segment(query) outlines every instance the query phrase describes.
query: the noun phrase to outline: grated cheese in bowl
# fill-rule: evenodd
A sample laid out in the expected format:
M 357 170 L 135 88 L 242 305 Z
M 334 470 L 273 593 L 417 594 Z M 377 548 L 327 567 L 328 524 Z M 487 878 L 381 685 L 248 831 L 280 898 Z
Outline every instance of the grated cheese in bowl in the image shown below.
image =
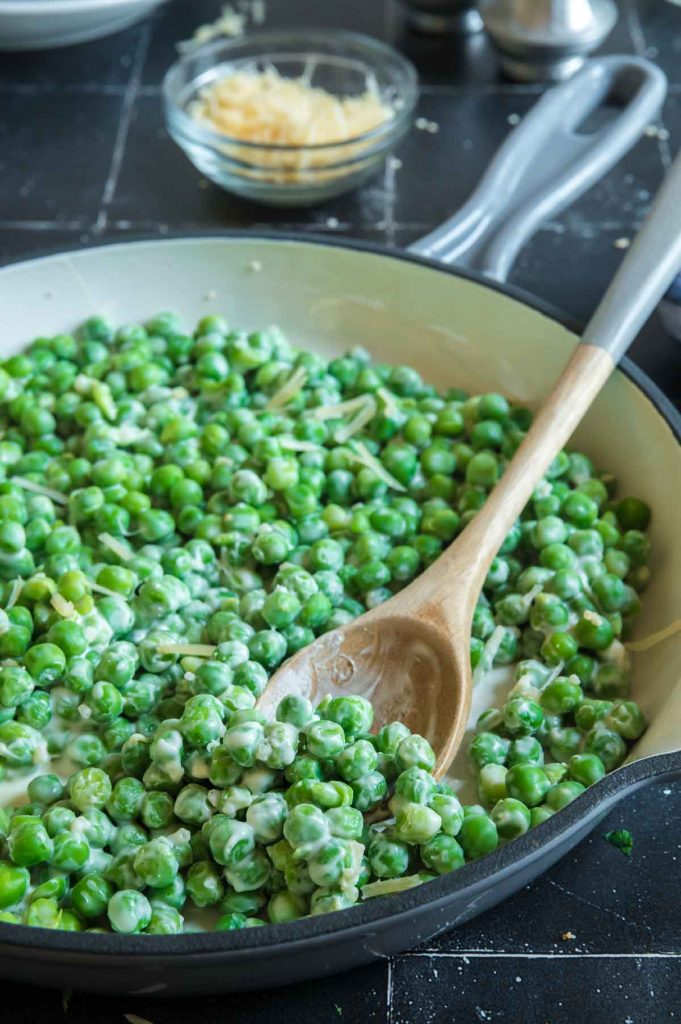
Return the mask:
M 418 93 L 416 71 L 398 52 L 375 39 L 344 31 L 306 30 L 263 32 L 206 46 L 176 62 L 164 78 L 163 95 L 169 132 L 202 174 L 226 189 L 259 201 L 282 206 L 309 205 L 357 186 L 382 167 L 385 159 L 410 127 Z
M 236 140 L 267 145 L 305 147 L 346 143 L 373 131 L 391 118 L 392 112 L 376 93 L 368 90 L 359 96 L 336 96 L 322 88 L 312 86 L 303 78 L 286 78 L 273 67 L 263 71 L 237 71 L 216 80 L 202 91 L 199 97 L 190 107 L 191 116 L 211 128 Z

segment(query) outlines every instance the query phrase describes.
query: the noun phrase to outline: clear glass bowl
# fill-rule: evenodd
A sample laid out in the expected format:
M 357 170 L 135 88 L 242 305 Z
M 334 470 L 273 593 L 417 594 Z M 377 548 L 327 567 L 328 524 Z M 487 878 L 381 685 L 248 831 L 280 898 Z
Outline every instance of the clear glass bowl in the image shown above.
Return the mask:
M 353 32 L 316 30 L 308 31 L 278 31 L 254 33 L 247 38 L 217 42 L 179 60 L 168 70 L 163 83 L 163 100 L 168 131 L 199 171 L 224 189 L 262 203 L 277 206 L 307 206 L 353 189 L 372 175 L 410 127 L 418 93 L 418 82 L 415 68 L 394 49 L 377 40 Z M 307 82 L 338 96 L 358 96 L 374 89 L 391 112 L 390 118 L 372 130 L 349 141 L 307 146 L 246 142 L 214 130 L 194 119 L 188 111 L 201 92 L 221 77 L 237 71 L 262 71 L 273 68 L 284 77 L 304 77 Z

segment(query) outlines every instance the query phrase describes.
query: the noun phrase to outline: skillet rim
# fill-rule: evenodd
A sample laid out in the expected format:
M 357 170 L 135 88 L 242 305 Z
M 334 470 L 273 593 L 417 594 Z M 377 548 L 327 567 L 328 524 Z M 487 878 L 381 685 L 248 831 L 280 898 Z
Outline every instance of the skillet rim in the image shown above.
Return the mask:
M 627 791 L 658 779 L 681 776 L 681 749 L 642 758 L 620 767 L 589 788 L 558 814 L 519 838 L 456 871 L 402 893 L 392 894 L 389 900 L 375 899 L 340 911 L 290 922 L 227 932 L 186 933 L 166 936 L 102 934 L 94 942 L 91 935 L 0 922 L 0 954 L 17 955 L 18 951 L 65 955 L 65 961 L 106 969 L 103 959 L 120 968 L 129 957 L 169 961 L 179 957 L 204 960 L 232 958 L 235 962 L 260 951 L 274 956 L 278 949 L 297 947 L 300 953 L 333 935 L 361 932 L 369 925 L 397 924 L 401 917 L 423 912 L 467 891 L 484 892 L 486 882 L 494 885 L 537 859 L 545 851 L 569 842 L 570 834 L 613 804 Z M 489 279 L 477 272 L 444 263 L 418 254 L 352 238 L 332 237 L 306 232 L 247 229 L 199 230 L 170 231 L 160 236 L 141 233 L 51 248 L 1 263 L 0 271 L 62 254 L 147 242 L 159 243 L 176 240 L 225 240 L 295 242 L 352 250 L 412 263 L 482 285 L 522 303 L 579 335 L 582 329 L 579 321 L 547 302 L 514 285 Z M 681 442 L 681 414 L 657 384 L 626 356 L 617 366 L 653 405 L 677 440 Z

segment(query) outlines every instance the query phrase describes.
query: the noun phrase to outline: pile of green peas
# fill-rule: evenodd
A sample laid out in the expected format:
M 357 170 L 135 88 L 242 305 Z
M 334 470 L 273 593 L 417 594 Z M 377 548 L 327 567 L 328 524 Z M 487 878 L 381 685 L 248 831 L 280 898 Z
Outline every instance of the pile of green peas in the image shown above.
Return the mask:
M 372 734 L 371 706 L 359 698 L 326 698 L 317 708 L 289 697 L 269 723 L 255 707 L 269 677 L 289 655 L 390 597 L 432 563 L 481 507 L 529 427 L 532 413 L 497 394 L 440 393 L 410 368 L 376 364 L 362 348 L 332 360 L 294 349 L 278 329 L 250 333 L 231 329 L 221 316 L 204 317 L 190 334 L 173 314 L 162 313 L 145 324 L 115 328 L 93 317 L 74 334 L 41 338 L 0 365 L 0 779 L 28 782 L 25 803 L 0 809 L 0 916 L 2 920 L 72 930 L 173 933 L 194 928 L 194 911 L 210 908 L 209 927 L 232 929 L 330 911 L 449 872 L 539 824 L 620 763 L 646 723 L 629 695 L 630 667 L 625 645 L 649 579 L 648 505 L 633 497 L 616 498 L 615 481 L 578 452 L 560 452 L 494 560 L 474 614 L 470 655 L 476 679 L 504 665 L 515 677 L 505 705 L 483 712 L 469 750 L 481 803 L 463 806 L 447 783 L 433 779 L 434 755 L 426 741 L 395 722 Z M 373 414 L 352 434 L 353 417 L 368 407 Z M 368 825 L 386 807 L 389 820 Z

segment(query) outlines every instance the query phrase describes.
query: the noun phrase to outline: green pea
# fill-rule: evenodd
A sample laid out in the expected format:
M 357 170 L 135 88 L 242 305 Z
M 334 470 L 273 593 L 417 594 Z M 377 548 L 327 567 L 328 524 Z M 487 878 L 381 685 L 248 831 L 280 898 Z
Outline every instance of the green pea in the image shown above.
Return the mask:
M 183 928 L 184 920 L 182 916 L 176 908 L 162 904 L 152 905 L 152 910 L 149 923 L 144 930 L 146 934 L 178 934 L 182 932 Z
M 496 826 L 499 835 L 502 839 L 509 840 L 524 834 L 529 829 L 531 821 L 530 810 L 519 800 L 511 798 L 505 798 L 498 801 L 491 810 L 491 818 Z
M 230 913 L 221 916 L 215 924 L 215 931 L 224 931 L 237 930 L 247 926 L 248 920 L 245 915 L 237 913 Z
M 476 734 L 470 744 L 468 751 L 470 758 L 477 767 L 481 768 L 487 764 L 504 764 L 510 749 L 510 741 L 494 733 L 482 731 Z
M 186 889 L 187 893 L 197 907 L 211 906 L 219 902 L 224 895 L 225 887 L 218 868 L 209 861 L 205 860 L 193 863 L 187 872 L 186 881 Z
M 604 725 L 625 739 L 631 741 L 640 738 L 647 726 L 645 717 L 636 703 L 628 700 L 616 700 L 610 710 L 605 714 L 603 719 Z
M 531 818 L 531 827 L 533 828 L 552 817 L 555 812 L 553 809 L 545 805 L 541 805 L 532 808 L 530 812 Z
M 574 627 L 575 637 L 581 646 L 596 651 L 602 651 L 609 647 L 615 637 L 610 621 L 597 613 L 586 610 L 582 615 Z
M 91 808 L 99 808 L 103 807 L 111 795 L 112 789 L 111 782 L 107 775 L 100 769 L 95 767 L 88 767 L 76 773 L 70 778 L 68 786 L 69 797 L 78 810 L 85 811 Z
M 464 851 L 458 841 L 450 835 L 442 833 L 435 836 L 420 847 L 421 858 L 425 866 L 439 875 L 444 874 L 462 867 L 465 861 Z
M 598 781 L 605 776 L 606 772 L 603 763 L 597 755 L 589 753 L 579 753 L 572 756 L 568 763 L 568 772 L 572 779 L 586 787 L 591 785 Z
M 546 773 L 541 767 L 531 764 L 518 764 L 509 769 L 505 779 L 506 789 L 509 796 L 518 800 L 529 808 L 535 807 L 542 803 L 551 784 Z
M 648 528 L 651 517 L 651 509 L 646 503 L 637 498 L 629 497 L 620 500 L 616 507 L 616 513 L 618 521 L 624 530 L 633 530 L 642 531 Z
M 474 860 L 496 849 L 499 839 L 497 827 L 492 819 L 484 813 L 464 817 L 461 829 L 457 838 L 463 850 L 467 861 Z
M 554 810 L 558 810 L 565 806 L 572 801 L 584 791 L 585 786 L 577 781 L 564 781 L 554 785 L 547 791 L 545 799 L 547 806 Z
M 112 896 L 109 901 L 107 911 L 108 918 L 113 930 L 121 934 L 132 934 L 137 933 L 145 929 L 151 921 L 152 908 L 147 898 L 141 893 L 134 890 L 121 889 Z
M 441 826 L 441 820 L 438 814 L 432 809 L 421 804 L 407 803 L 400 810 L 395 821 L 395 835 L 405 843 L 421 845 L 426 843 L 436 835 Z
M 552 757 L 558 761 L 566 761 L 576 752 L 580 749 L 582 741 L 582 736 L 580 732 L 577 728 L 567 727 L 555 727 L 549 730 L 548 737 L 548 743 L 550 751 Z
M 4 910 L 21 902 L 27 892 L 30 881 L 30 875 L 26 867 L 16 866 L 6 861 L 0 861 L 0 909 Z
M 481 800 L 486 804 L 491 805 L 506 795 L 506 777 L 509 771 L 505 766 L 491 763 L 483 766 L 480 770 L 478 778 L 478 793 Z
M 606 771 L 611 771 L 622 763 L 626 754 L 626 744 L 618 733 L 597 723 L 586 735 L 584 744 L 586 752 L 597 755 L 604 764 Z
M 610 700 L 627 697 L 630 689 L 630 673 L 627 669 L 621 668 L 614 664 L 604 663 L 598 665 L 590 687 L 595 696 L 600 699 Z
M 97 874 L 87 874 L 76 883 L 70 893 L 71 903 L 78 914 L 84 919 L 95 919 L 104 914 L 113 893 L 113 887 L 107 879 Z
M 332 758 L 340 754 L 345 747 L 346 737 L 341 725 L 333 721 L 316 721 L 306 728 L 307 742 L 307 748 L 310 754 L 321 759 Z
M 427 740 L 417 735 L 410 735 L 401 741 L 395 753 L 395 761 L 400 772 L 412 767 L 418 767 L 430 772 L 435 767 L 436 759 L 435 754 Z
M 44 826 L 37 820 L 28 819 L 22 824 L 14 824 L 7 839 L 9 855 L 14 864 L 20 867 L 29 867 L 49 860 L 53 853 L 54 845 L 52 840 Z
M 544 715 L 541 706 L 531 699 L 520 697 L 512 697 L 503 708 L 504 722 L 507 730 L 513 734 L 529 735 L 537 731 L 542 723 Z

